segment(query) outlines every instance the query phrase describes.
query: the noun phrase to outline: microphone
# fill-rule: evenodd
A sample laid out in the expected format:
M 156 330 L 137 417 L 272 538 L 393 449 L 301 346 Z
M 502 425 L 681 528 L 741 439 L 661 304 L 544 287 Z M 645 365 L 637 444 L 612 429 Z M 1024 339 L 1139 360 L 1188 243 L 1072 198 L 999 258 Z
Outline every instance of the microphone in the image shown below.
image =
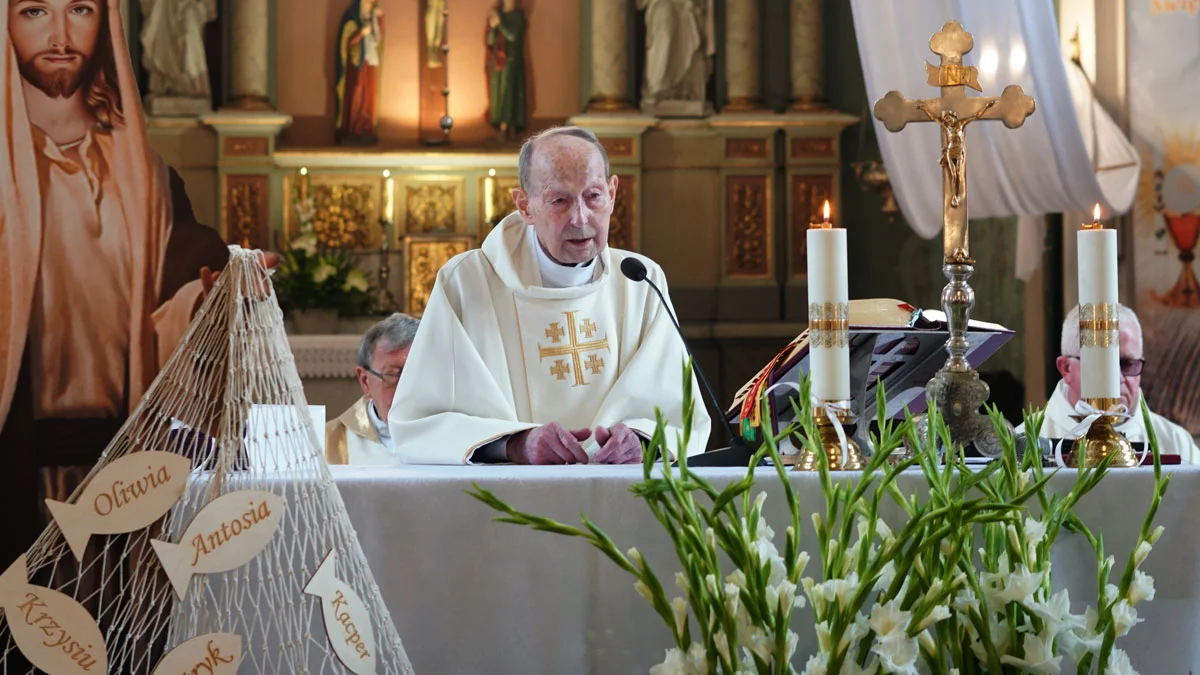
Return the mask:
M 626 257 L 621 261 L 620 268 L 624 276 L 635 282 L 646 282 L 655 292 L 676 329 L 685 350 L 692 362 L 692 370 L 700 383 L 708 406 L 714 415 L 713 420 L 720 420 L 724 435 L 729 444 L 727 448 L 707 452 L 688 459 L 689 466 L 747 466 L 753 454 L 739 435 L 734 435 L 721 407 L 719 401 L 693 354 L 674 313 L 659 288 L 648 277 L 647 269 L 641 261 L 633 257 Z

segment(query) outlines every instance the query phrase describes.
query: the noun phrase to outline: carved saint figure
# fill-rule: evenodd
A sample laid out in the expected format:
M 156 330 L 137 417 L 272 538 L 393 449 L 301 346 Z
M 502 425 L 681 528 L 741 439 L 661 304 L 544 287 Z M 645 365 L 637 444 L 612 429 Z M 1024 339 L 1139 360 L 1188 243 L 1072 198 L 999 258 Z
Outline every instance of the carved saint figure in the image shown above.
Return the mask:
M 645 11 L 646 39 L 646 61 L 644 87 L 642 97 L 643 105 L 651 111 L 655 104 L 662 101 L 682 101 L 701 102 L 706 99 L 706 85 L 712 70 L 711 58 L 715 51 L 712 0 L 637 0 L 637 8 Z
M 516 0 L 503 0 L 490 10 L 488 19 L 489 27 L 487 35 L 490 106 L 489 122 L 499 132 L 502 140 L 507 140 L 526 126 L 526 103 L 524 53 L 524 40 L 526 28 L 526 16 L 518 6 Z
M 217 18 L 217 0 L 141 0 L 144 23 L 141 34 L 143 53 L 142 61 L 149 74 L 149 93 L 153 95 L 205 99 L 210 97 L 210 84 L 203 40 L 204 26 Z
M 966 118 L 960 119 L 954 110 L 942 110 L 939 115 L 934 115 L 923 102 L 916 105 L 933 121 L 936 122 L 943 128 L 946 135 L 945 146 L 938 164 L 950 172 L 952 194 L 950 206 L 958 208 L 966 194 L 965 175 L 966 158 L 965 139 L 965 126 L 981 117 L 999 101 L 994 99 L 984 104 L 977 112 Z
M 375 0 L 353 0 L 343 14 L 339 29 L 336 77 L 337 112 L 336 117 L 336 140 L 340 143 L 358 145 L 370 145 L 377 142 L 376 130 L 378 119 L 378 96 L 384 41 L 383 14 Z

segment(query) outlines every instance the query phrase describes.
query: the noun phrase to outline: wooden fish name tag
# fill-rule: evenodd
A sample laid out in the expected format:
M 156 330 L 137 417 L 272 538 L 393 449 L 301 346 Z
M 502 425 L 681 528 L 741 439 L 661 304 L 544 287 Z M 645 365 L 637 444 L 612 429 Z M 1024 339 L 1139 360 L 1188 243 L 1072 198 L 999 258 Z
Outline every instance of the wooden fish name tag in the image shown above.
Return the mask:
M 236 675 L 239 665 L 243 658 L 242 645 L 242 638 L 239 634 L 223 633 L 212 633 L 193 638 L 182 643 L 165 655 L 153 672 L 153 675 Z
M 4 611 L 7 625 L 17 646 L 32 665 L 50 675 L 106 675 L 108 666 L 106 649 L 103 636 L 96 622 L 86 609 L 71 597 L 44 587 L 29 584 L 26 557 L 23 553 L 0 577 L 0 606 Z
M 176 503 L 185 488 L 191 468 L 191 459 L 169 452 L 147 451 L 133 453 L 114 461 L 95 475 L 75 504 L 46 499 L 46 504 L 76 559 L 81 562 L 90 537 L 95 534 L 117 534 L 131 532 L 145 527 L 156 521 Z
M 336 551 L 331 551 L 306 586 L 304 592 L 319 597 L 327 634 L 336 656 L 346 668 L 357 675 L 374 675 L 376 662 L 375 644 L 369 610 L 350 586 L 336 577 L 335 569 L 337 558 Z
M 252 559 L 264 549 L 278 528 L 284 511 L 285 500 L 272 492 L 244 490 L 228 493 L 212 501 L 199 512 L 188 526 L 179 543 L 151 539 L 151 543 L 180 600 L 186 598 L 191 578 L 194 574 L 223 572 L 239 567 Z

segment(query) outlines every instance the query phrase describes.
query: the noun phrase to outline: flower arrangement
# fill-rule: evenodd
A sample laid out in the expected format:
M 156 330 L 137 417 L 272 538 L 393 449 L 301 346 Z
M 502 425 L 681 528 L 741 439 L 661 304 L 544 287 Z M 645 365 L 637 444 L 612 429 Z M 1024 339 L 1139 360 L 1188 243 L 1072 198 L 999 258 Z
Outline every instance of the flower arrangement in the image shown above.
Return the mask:
M 313 227 L 315 209 L 313 197 L 296 201 L 299 230 L 282 254 L 282 260 L 273 282 L 282 308 L 287 312 L 320 309 L 334 310 L 341 317 L 359 316 L 370 313 L 374 309 L 375 299 L 370 281 L 358 267 L 354 254 L 348 250 L 322 248 Z
M 1129 658 L 1115 643 L 1139 621 L 1136 605 L 1154 598 L 1153 579 L 1139 569 L 1163 531 L 1152 524 L 1171 477 L 1163 475 L 1151 424 L 1155 490 L 1135 546 L 1116 584 L 1109 581 L 1117 561 L 1072 510 L 1106 475 L 1107 465 L 1079 469 L 1069 492 L 1052 495 L 1038 452 L 1018 454 L 1014 436 L 994 409 L 990 412 L 1002 446 L 1001 458 L 983 467 L 970 466 L 932 404 L 923 435 L 909 417 L 899 422 L 885 419 L 885 394 L 878 392 L 877 429 L 871 436 L 875 450 L 860 476 L 834 479 L 819 443 L 810 406 L 796 406 L 797 424 L 765 439 L 743 478 L 719 489 L 689 468 L 684 455 L 673 468 L 662 415 L 643 456 L 643 479 L 630 490 L 645 502 L 672 540 L 682 569 L 673 578 L 681 594 L 671 598 L 636 547 L 623 552 L 586 514 L 581 529 L 518 510 L 477 485 L 468 493 L 504 515 L 495 520 L 585 539 L 635 579 L 635 587 L 671 630 L 675 644 L 650 675 L 791 674 L 799 636 L 790 627 L 796 610 L 811 609 L 818 651 L 807 658 L 803 673 L 841 673 L 1061 673 L 1063 656 L 1070 656 L 1081 673 L 1133 673 Z M 804 576 L 812 556 L 801 548 L 801 510 L 776 444 L 796 431 L 818 458 L 824 505 L 811 515 L 820 577 Z M 1053 591 L 1050 550 L 1062 529 L 1083 535 L 1097 555 L 1098 604 L 1073 615 L 1067 590 Z M 780 552 L 773 529 L 762 518 L 765 491 L 752 498 L 757 462 L 766 456 L 782 484 L 789 515 Z M 925 479 L 913 495 L 902 494 L 897 478 L 911 469 Z M 673 447 L 685 448 L 694 403 L 685 387 L 683 433 Z M 1044 416 L 1030 412 L 1025 421 L 1030 438 L 1036 438 Z M 904 443 L 914 451 L 907 459 L 891 465 L 889 456 Z M 809 382 L 802 382 L 800 401 L 809 401 Z M 901 515 L 889 526 L 886 508 Z

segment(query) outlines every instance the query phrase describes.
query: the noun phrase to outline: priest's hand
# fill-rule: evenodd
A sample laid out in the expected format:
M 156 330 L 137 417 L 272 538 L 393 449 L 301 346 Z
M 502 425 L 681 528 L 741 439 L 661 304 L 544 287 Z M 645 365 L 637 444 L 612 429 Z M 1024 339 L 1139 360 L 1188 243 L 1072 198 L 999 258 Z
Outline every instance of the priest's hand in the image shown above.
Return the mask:
M 599 427 L 595 428 L 596 440 L 602 446 L 593 458 L 594 463 L 605 464 L 626 464 L 642 462 L 642 445 L 640 437 L 623 423 L 618 423 L 609 428 Z
M 518 464 L 561 464 L 588 463 L 588 457 L 581 444 L 592 435 L 591 430 L 587 429 L 569 431 L 556 421 L 542 426 L 519 433 L 509 438 L 506 445 L 506 452 L 509 460 Z

